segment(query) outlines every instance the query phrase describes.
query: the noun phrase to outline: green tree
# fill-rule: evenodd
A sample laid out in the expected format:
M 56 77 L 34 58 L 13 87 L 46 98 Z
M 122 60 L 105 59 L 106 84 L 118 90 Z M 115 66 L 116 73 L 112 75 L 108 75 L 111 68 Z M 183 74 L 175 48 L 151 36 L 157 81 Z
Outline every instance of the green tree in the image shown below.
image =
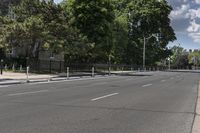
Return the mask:
M 13 47 L 26 48 L 26 56 L 33 59 L 38 59 L 39 52 L 42 48 L 50 51 L 50 52 L 57 53 L 63 52 L 68 56 L 66 57 L 80 58 L 80 56 L 84 56 L 85 59 L 89 50 L 92 46 L 92 44 L 87 42 L 87 38 L 83 35 L 76 29 L 70 26 L 67 14 L 64 11 L 62 7 L 51 2 L 46 3 L 46 2 L 38 0 L 37 1 L 27 0 L 22 0 L 20 4 L 12 8 L 17 17 L 14 20 L 10 19 L 7 20 L 5 16 L 1 21 L 8 21 L 3 23 L 3 27 L 4 27 L 1 35 L 2 36 L 2 41 L 6 46 Z M 81 52 L 80 48 L 84 48 Z
M 90 42 L 95 44 L 93 49 L 90 52 L 94 62 L 99 60 L 103 61 L 108 59 L 108 56 L 111 51 L 112 47 L 112 28 L 111 24 L 113 23 L 114 19 L 114 7 L 111 0 L 83 0 L 72 0 L 68 2 L 65 2 L 71 6 L 72 7 L 66 8 L 72 12 L 72 14 L 73 18 L 71 19 L 74 26 L 78 28 L 83 35 L 87 36 Z
M 189 63 L 194 65 L 198 65 L 199 67 L 200 63 L 200 51 L 199 50 L 195 50 L 190 52 L 188 57 L 189 59 Z
M 189 58 L 191 54 L 189 56 L 189 52 L 182 47 L 178 46 L 174 46 L 171 48 L 172 54 L 170 58 L 172 63 L 172 67 L 173 66 L 177 68 L 181 68 L 179 67 L 185 68 L 189 65 L 190 61 L 189 63 Z
M 158 0 L 142 0 L 138 1 L 132 1 L 128 4 L 129 6 L 129 22 L 130 38 L 129 38 L 131 43 L 129 44 L 130 46 L 129 50 L 133 49 L 131 53 L 136 53 L 136 56 L 132 59 L 139 64 L 141 64 L 142 58 L 143 43 L 144 38 L 148 38 L 146 41 L 147 41 L 146 51 L 147 59 L 146 58 L 147 64 L 153 64 L 161 59 L 166 58 L 166 57 L 169 52 L 166 46 L 170 41 L 174 41 L 176 39 L 175 34 L 171 26 L 170 25 L 170 20 L 169 15 L 172 9 L 165 0 L 158 1 Z M 158 43 L 156 38 L 153 37 L 149 39 L 150 35 L 158 33 L 159 33 L 159 43 Z M 132 56 L 133 55 L 130 55 L 130 60 Z

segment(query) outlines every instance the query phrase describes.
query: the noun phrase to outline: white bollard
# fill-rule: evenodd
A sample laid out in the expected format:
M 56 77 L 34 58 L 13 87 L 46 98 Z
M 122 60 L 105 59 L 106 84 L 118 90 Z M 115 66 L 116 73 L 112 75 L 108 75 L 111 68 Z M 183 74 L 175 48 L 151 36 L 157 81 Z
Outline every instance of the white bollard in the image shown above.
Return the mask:
M 29 69 L 31 68 L 27 67 L 26 72 L 26 78 L 27 84 L 29 81 Z
M 23 70 L 22 65 L 20 65 L 20 72 Z
M 69 80 L 69 67 L 67 67 L 67 80 Z
M 8 67 L 6 63 L 5 67 L 5 71 L 7 71 Z
M 111 74 L 111 67 L 109 67 L 109 77 Z
M 15 65 L 13 63 L 12 70 L 13 71 L 15 71 Z
M 94 77 L 94 67 L 92 67 L 92 77 Z

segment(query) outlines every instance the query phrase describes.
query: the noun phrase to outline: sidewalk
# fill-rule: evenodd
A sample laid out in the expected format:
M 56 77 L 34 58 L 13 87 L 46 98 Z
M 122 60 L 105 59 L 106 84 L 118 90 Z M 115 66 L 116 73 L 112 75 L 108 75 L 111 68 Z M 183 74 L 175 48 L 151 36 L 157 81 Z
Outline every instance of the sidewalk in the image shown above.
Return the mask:
M 4 72 L 3 75 L 0 75 L 0 85 L 16 84 L 24 83 L 27 82 L 27 75 L 24 73 L 20 73 L 8 72 Z M 39 82 L 43 81 L 47 81 L 52 78 L 58 77 L 58 75 L 42 74 L 36 74 L 30 73 L 28 77 L 29 79 L 29 81 L 34 82 L 38 81 Z
M 19 84 L 27 83 L 27 77 L 26 73 L 22 73 L 8 72 L 3 72 L 3 75 L 0 75 L 0 86 L 2 85 Z M 67 79 L 66 74 L 67 73 L 62 73 L 55 75 L 57 74 L 39 74 L 29 73 L 28 77 L 28 81 L 29 83 L 38 82 L 58 81 L 65 80 Z M 145 72 L 132 71 L 111 71 L 111 75 L 126 76 L 149 76 L 154 75 L 152 74 L 156 72 L 147 71 Z M 70 78 L 68 79 L 74 80 L 72 79 L 87 78 L 91 78 L 92 74 L 88 72 L 79 72 L 75 73 L 70 73 Z M 95 77 L 102 76 L 110 75 L 107 73 L 102 74 L 100 73 L 95 73 Z
M 198 92 L 198 96 L 196 110 L 195 118 L 193 128 L 192 133 L 200 133 L 200 83 L 199 81 Z

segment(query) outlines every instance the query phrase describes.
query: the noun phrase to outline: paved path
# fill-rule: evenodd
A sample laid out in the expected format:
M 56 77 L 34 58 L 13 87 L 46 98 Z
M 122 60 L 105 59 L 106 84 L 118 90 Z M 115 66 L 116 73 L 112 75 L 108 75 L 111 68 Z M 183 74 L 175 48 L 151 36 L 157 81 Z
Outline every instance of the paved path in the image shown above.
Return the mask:
M 199 83 L 198 93 L 197 104 L 196 109 L 196 113 L 194 121 L 193 129 L 192 133 L 200 133 L 200 81 Z
M 151 76 L 118 76 L 109 78 L 105 78 L 75 81 L 54 83 L 36 84 L 28 84 L 13 86 L 9 86 L 0 88 L 0 132 L 3 133 L 83 133 L 190 133 L 191 130 L 195 112 L 195 106 L 197 94 L 197 85 L 199 78 L 199 74 L 191 73 L 176 73 L 158 72 Z
M 25 80 L 27 77 L 26 73 L 18 73 L 8 72 L 4 72 L 3 75 L 0 75 L 0 80 L 6 79 L 9 80 L 9 79 L 12 80 L 10 79 L 15 80 Z M 53 77 L 58 75 L 54 75 L 52 74 L 53 75 L 47 74 L 36 74 L 30 73 L 29 76 L 30 79 L 48 78 Z

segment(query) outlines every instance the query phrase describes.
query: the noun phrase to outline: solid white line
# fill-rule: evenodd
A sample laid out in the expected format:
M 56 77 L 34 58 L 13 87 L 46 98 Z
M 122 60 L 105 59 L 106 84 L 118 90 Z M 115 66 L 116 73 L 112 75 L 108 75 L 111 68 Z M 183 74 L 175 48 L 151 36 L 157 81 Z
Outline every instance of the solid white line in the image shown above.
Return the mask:
M 38 91 L 28 92 L 18 93 L 12 94 L 8 94 L 8 96 L 16 96 L 29 94 L 33 94 L 37 93 L 48 92 L 48 90 L 40 90 L 42 91 Z
M 152 86 L 152 84 L 148 84 L 146 85 L 141 86 L 144 87 Z
M 94 101 L 98 100 L 109 97 L 120 94 L 118 93 L 115 93 L 111 94 L 103 96 L 96 98 L 95 98 L 90 101 Z

